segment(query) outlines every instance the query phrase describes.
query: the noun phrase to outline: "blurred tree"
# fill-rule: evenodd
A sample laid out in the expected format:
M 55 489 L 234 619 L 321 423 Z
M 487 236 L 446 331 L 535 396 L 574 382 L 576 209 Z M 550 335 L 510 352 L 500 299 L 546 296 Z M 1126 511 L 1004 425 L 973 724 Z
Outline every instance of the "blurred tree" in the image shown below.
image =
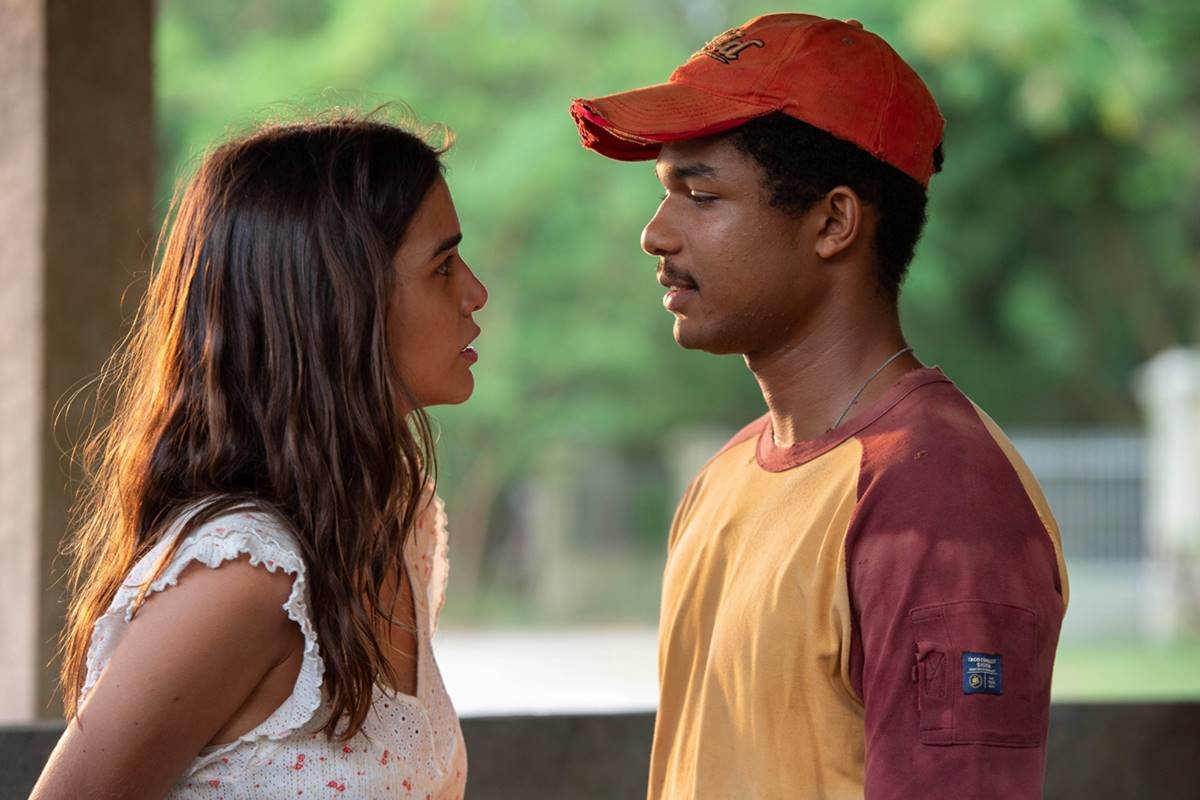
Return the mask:
M 1200 194 L 1200 163 L 1194 143 L 1200 128 L 1199 80 L 1192 43 L 1200 29 L 1198 6 L 1187 2 L 1014 2 L 992 7 L 960 0 L 932 0 L 907 7 L 897 24 L 903 42 L 924 67 L 947 119 L 947 167 L 934 183 L 930 229 L 905 300 L 909 323 L 921 351 L 939 351 L 954 375 L 1005 421 L 1027 424 L 1129 423 L 1136 417 L 1128 377 L 1143 360 L 1163 348 L 1197 336 L 1199 230 L 1195 211 Z
M 681 0 L 660 3 L 487 0 L 163 1 L 156 45 L 163 196 L 211 141 L 260 120 L 341 102 L 363 107 L 403 99 L 426 121 L 445 121 L 458 135 L 448 175 L 466 232 L 463 253 L 492 291 L 483 314 L 476 396 L 463 407 L 436 411 L 447 434 L 440 449 L 457 530 L 456 585 L 473 587 L 496 497 L 515 477 L 533 471 L 543 451 L 555 444 L 654 453 L 669 428 L 696 425 L 736 426 L 762 411 L 762 400 L 739 360 L 680 351 L 672 341 L 650 258 L 639 252 L 638 235 L 661 194 L 649 165 L 611 163 L 580 149 L 567 112 L 568 100 L 658 82 L 712 35 L 757 13 L 789 9 L 776 3 Z M 1004 425 L 1125 424 L 1136 419 L 1128 376 L 1148 355 L 1197 334 L 1200 159 L 1195 143 L 1200 132 L 1200 5 L 1188 0 L 1015 0 L 1001 4 L 972 0 L 819 0 L 807 4 L 811 13 L 860 19 L 892 42 L 929 82 L 947 119 L 945 172 L 933 180 L 929 227 L 902 299 L 909 335 L 923 360 L 940 364 Z M 639 518 L 647 540 L 661 540 L 661 519 Z

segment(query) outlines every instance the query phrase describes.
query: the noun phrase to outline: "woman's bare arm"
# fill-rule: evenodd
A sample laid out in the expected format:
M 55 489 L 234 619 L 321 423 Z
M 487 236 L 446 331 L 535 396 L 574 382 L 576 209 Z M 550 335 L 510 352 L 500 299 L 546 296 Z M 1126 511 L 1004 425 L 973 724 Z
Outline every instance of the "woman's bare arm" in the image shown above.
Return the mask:
M 290 655 L 297 643 L 297 629 L 281 607 L 291 591 L 292 577 L 282 571 L 271 573 L 241 557 L 213 569 L 196 563 L 184 570 L 177 586 L 149 596 L 127 629 L 112 658 L 75 719 L 68 725 L 31 795 L 31 800 L 75 800 L 79 798 L 162 798 L 196 755 L 237 711 L 272 668 Z

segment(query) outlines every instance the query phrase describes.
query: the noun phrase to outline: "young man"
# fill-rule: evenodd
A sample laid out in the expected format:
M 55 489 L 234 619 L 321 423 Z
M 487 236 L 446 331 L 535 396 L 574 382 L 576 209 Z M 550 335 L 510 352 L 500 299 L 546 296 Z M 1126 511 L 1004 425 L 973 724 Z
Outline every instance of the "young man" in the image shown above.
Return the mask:
M 1068 592 L 1057 527 L 1034 479 L 999 429 L 937 369 L 923 367 L 905 343 L 897 313 L 897 292 L 924 222 L 927 183 L 940 166 L 943 121 L 924 83 L 890 47 L 860 25 L 789 13 L 757 18 L 714 39 L 662 84 L 572 104 L 585 146 L 614 159 L 653 159 L 667 195 L 641 236 L 644 250 L 655 257 L 678 344 L 715 353 L 741 353 L 760 386 L 769 411 L 733 437 L 690 484 L 673 521 L 664 580 L 660 640 L 660 698 L 651 763 L 649 798 L 996 799 L 1040 798 L 1054 653 Z

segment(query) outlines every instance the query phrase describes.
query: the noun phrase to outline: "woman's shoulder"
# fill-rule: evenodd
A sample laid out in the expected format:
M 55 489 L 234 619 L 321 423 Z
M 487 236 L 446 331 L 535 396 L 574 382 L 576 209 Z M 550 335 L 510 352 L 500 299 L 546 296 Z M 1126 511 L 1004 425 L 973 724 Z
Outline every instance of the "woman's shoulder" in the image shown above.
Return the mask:
M 303 603 L 306 570 L 299 542 L 282 516 L 260 506 L 204 501 L 190 504 L 175 515 L 155 544 L 137 560 L 117 589 L 105 613 L 97 622 L 98 629 L 129 623 L 146 598 L 178 585 L 183 576 L 196 574 L 203 566 L 219 572 L 218 582 L 230 581 L 236 584 L 257 584 L 261 592 L 271 595 L 284 586 L 290 586 L 284 606 Z M 232 561 L 227 569 L 215 570 Z
M 292 641 L 293 624 L 299 627 L 304 640 L 303 669 L 307 689 L 292 705 L 304 706 L 272 718 L 275 724 L 269 732 L 291 730 L 310 716 L 318 703 L 322 671 L 315 628 L 309 615 L 305 565 L 297 539 L 282 516 L 261 507 L 196 504 L 181 510 L 156 545 L 137 562 L 94 627 L 87 658 L 87 674 L 80 698 L 86 696 L 115 654 L 135 616 L 140 619 L 142 606 L 155 605 L 160 618 L 167 614 L 184 635 L 203 636 L 204 630 L 235 627 L 259 643 Z M 223 619 L 238 625 L 222 624 Z

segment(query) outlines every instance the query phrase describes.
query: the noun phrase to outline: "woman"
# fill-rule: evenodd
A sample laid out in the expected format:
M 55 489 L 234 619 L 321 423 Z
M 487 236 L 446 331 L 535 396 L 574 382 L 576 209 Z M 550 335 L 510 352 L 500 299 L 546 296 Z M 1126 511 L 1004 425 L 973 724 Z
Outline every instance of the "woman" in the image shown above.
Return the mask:
M 68 723 L 32 797 L 226 798 L 314 796 L 460 798 L 465 784 L 466 758 L 459 725 L 429 648 L 448 574 L 444 514 L 432 490 L 434 451 L 425 406 L 466 401 L 473 389 L 475 313 L 488 295 L 459 254 L 460 227 L 436 149 L 406 130 L 372 119 L 340 118 L 266 128 L 221 146 L 206 159 L 180 198 L 132 335 L 105 373 L 115 399 L 112 422 L 90 446 L 92 467 L 73 547 L 75 591 L 64 638 L 63 687 Z

